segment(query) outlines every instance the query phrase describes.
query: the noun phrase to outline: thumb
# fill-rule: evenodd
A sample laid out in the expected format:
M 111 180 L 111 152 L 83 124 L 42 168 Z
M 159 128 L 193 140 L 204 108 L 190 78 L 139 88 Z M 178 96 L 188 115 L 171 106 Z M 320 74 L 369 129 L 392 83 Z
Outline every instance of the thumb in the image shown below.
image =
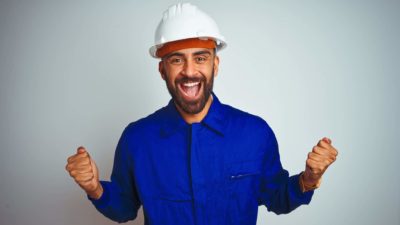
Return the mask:
M 94 179 L 95 177 L 98 182 L 99 179 L 99 174 L 97 166 L 95 162 L 91 157 L 90 160 L 90 161 L 94 177 Z
M 78 146 L 77 152 L 78 154 L 82 154 L 86 152 L 86 151 L 85 147 L 81 146 L 79 148 Z
M 322 140 L 329 144 L 333 143 L 332 142 L 331 139 L 330 139 L 326 137 L 325 136 Z

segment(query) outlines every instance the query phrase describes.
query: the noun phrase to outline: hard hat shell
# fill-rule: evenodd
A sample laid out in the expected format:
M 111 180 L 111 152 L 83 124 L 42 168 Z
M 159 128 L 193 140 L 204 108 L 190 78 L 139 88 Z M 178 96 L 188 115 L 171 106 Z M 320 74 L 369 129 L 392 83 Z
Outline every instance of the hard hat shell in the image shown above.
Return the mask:
M 209 39 L 210 38 L 215 40 L 218 51 L 226 47 L 225 38 L 221 35 L 218 27 L 215 21 L 208 15 L 190 3 L 178 3 L 178 4 L 171 6 L 164 12 L 161 20 L 157 27 L 155 34 L 155 43 L 149 50 L 151 57 L 158 58 L 156 54 L 158 48 L 162 47 L 162 45 L 169 42 L 191 38 Z

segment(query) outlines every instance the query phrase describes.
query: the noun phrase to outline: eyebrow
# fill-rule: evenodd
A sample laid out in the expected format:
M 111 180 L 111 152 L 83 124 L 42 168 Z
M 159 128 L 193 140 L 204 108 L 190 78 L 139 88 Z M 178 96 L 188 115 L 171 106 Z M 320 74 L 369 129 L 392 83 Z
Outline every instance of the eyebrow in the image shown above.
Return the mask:
M 199 55 L 206 54 L 211 55 L 211 52 L 207 50 L 201 50 L 203 51 L 199 51 L 192 54 L 196 56 L 197 55 Z
M 164 57 L 164 59 L 168 59 L 174 56 L 183 57 L 184 55 L 184 54 L 179 52 L 176 52 L 172 53 Z M 195 56 L 204 54 L 211 55 L 211 52 L 207 50 L 200 50 L 202 51 L 198 51 L 191 54 Z
M 176 52 L 174 53 L 168 54 L 168 55 L 164 57 L 164 59 L 168 59 L 174 56 L 178 56 L 181 57 L 185 55 L 182 53 Z

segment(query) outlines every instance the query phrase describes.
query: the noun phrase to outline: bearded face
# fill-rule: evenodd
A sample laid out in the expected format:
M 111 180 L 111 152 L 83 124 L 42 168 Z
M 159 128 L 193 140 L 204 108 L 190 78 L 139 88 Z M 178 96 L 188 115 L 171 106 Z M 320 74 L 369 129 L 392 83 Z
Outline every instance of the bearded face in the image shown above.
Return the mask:
M 163 63 L 162 68 L 160 65 L 160 70 L 166 83 L 168 90 L 177 106 L 187 114 L 197 114 L 203 110 L 212 92 L 213 88 L 214 75 L 218 61 L 213 51 L 209 49 L 185 49 L 173 53 L 167 56 L 161 63 Z

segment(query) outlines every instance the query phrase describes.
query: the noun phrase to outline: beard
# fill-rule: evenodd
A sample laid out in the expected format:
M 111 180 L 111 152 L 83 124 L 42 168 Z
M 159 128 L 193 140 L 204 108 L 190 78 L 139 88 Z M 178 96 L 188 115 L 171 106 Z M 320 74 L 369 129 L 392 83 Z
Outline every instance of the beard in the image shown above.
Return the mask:
M 214 73 L 214 67 L 209 82 L 204 75 L 197 77 L 183 77 L 177 78 L 174 82 L 174 84 L 167 79 L 165 79 L 166 84 L 169 92 L 174 101 L 185 113 L 192 114 L 197 114 L 203 110 L 211 94 L 213 89 Z M 178 89 L 178 85 L 187 82 L 200 82 L 201 86 L 199 92 L 200 96 L 199 99 L 192 101 L 188 101 L 183 97 L 181 92 Z

